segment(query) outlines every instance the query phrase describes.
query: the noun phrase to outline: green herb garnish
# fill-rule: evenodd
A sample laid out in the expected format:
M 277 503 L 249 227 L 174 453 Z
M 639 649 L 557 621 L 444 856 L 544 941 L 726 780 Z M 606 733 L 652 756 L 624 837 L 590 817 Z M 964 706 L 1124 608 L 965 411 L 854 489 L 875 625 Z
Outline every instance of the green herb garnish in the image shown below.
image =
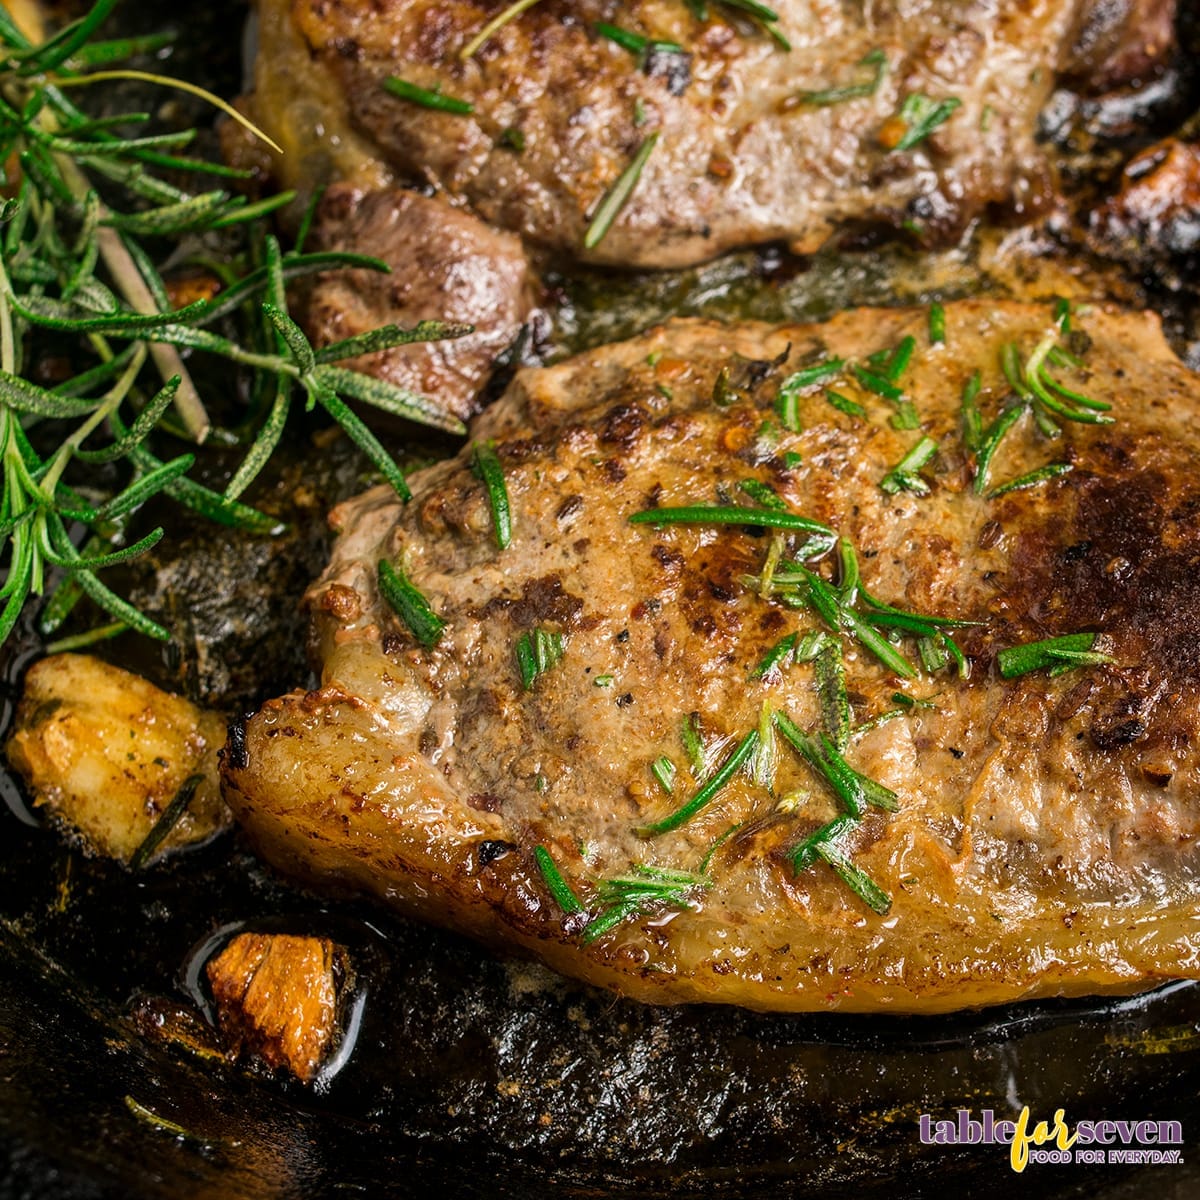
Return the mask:
M 643 60 L 647 54 L 653 52 L 675 53 L 680 54 L 684 53 L 684 48 L 677 43 L 667 40 L 657 40 L 599 20 L 593 27 L 597 33 Z
M 824 395 L 828 403 L 836 409 L 850 416 L 857 417 L 864 417 L 868 414 L 866 408 L 861 404 L 831 389 L 826 389 Z
M 878 89 L 888 69 L 888 63 L 886 55 L 882 49 L 876 47 L 859 61 L 858 66 L 873 68 L 872 78 L 859 83 L 817 91 L 802 91 L 796 94 L 794 102 L 821 107 L 839 104 L 850 100 L 872 96 Z
M 546 631 L 540 627 L 521 634 L 515 644 L 515 654 L 522 686 L 526 691 L 531 690 L 537 678 L 551 669 L 561 661 L 565 651 L 565 642 L 562 633 Z
M 704 876 L 637 863 L 629 873 L 600 883 L 597 894 L 602 908 L 584 928 L 582 936 L 584 943 L 589 944 L 631 918 L 664 906 L 687 908 L 691 906 L 691 897 L 697 891 L 711 887 L 711 881 Z
M 659 526 L 671 524 L 701 524 L 751 526 L 832 535 L 832 531 L 819 522 L 789 512 L 727 505 L 696 505 L 645 510 L 632 514 L 629 518 L 630 523 Z
M 903 490 L 922 496 L 929 494 L 930 486 L 919 474 L 920 470 L 928 464 L 938 452 L 938 443 L 931 438 L 923 436 L 920 441 L 884 476 L 879 485 L 884 492 L 894 495 Z
M 1046 668 L 1053 677 L 1079 667 L 1103 665 L 1114 661 L 1112 656 L 1093 650 L 1098 636 L 1094 633 L 1075 633 L 1001 650 L 996 657 L 1001 676 L 1008 679 Z
M 963 442 L 969 452 L 978 453 L 983 440 L 982 418 L 978 405 L 978 397 L 981 386 L 981 376 L 977 370 L 970 378 L 964 388 L 960 406 Z
M 847 818 L 838 818 L 821 827 L 798 844 L 789 855 L 797 874 L 819 859 L 827 863 L 847 887 L 880 916 L 886 916 L 891 910 L 891 898 L 868 875 L 850 861 L 839 843 L 855 828 L 855 823 Z
M 535 861 L 552 896 L 564 914 L 571 915 L 584 912 L 585 908 L 563 876 L 554 861 L 548 849 L 543 845 L 538 845 L 534 851 Z
M 186 779 L 136 850 L 130 860 L 130 870 L 138 871 L 147 863 L 185 814 L 198 788 L 204 781 L 204 775 L 194 774 Z
M 694 777 L 699 782 L 705 778 L 707 767 L 704 742 L 700 731 L 696 714 L 685 714 L 681 722 L 681 740 Z
M 445 622 L 435 614 L 426 598 L 408 579 L 401 569 L 382 559 L 378 563 L 378 582 L 381 595 L 405 624 L 419 644 L 428 649 L 437 644 L 445 628 Z
M 976 453 L 976 467 L 974 490 L 976 494 L 983 494 L 986 490 L 991 461 L 1004 437 L 1027 410 L 1028 404 L 1017 403 L 1002 411 L 981 435 Z
M 839 639 L 825 638 L 815 660 L 817 690 L 823 728 L 838 752 L 844 750 L 849 743 L 852 715 L 846 684 L 841 644 Z
M 471 102 L 444 93 L 439 90 L 429 90 L 395 76 L 390 76 L 383 83 L 383 89 L 393 96 L 429 109 L 460 115 L 472 115 L 475 109 Z
M 465 62 L 475 55 L 483 45 L 487 41 L 504 26 L 538 2 L 538 0 L 516 0 L 516 2 L 508 6 L 488 22 L 483 27 L 459 52 L 459 59 Z
M 605 236 L 635 189 L 645 166 L 659 139 L 660 133 L 656 131 L 646 137 L 627 166 L 600 202 L 585 234 L 583 246 L 587 249 L 594 249 Z
M 673 794 L 675 777 L 677 769 L 673 761 L 665 755 L 660 757 L 651 764 L 651 772 L 665 793 L 669 795 Z
M 919 93 L 912 93 L 907 96 L 901 107 L 899 115 L 906 126 L 906 131 L 901 139 L 891 149 L 895 152 L 912 149 L 948 120 L 961 105 L 961 100 L 953 97 L 935 101 Z
M 944 306 L 939 302 L 935 302 L 930 305 L 928 321 L 929 329 L 929 339 L 932 344 L 943 344 L 946 340 L 946 314 Z
M 766 654 L 751 674 L 751 678 L 762 679 L 777 668 L 781 669 L 786 666 L 789 656 L 795 650 L 800 634 L 793 632 L 780 639 Z
M 993 489 L 987 493 L 987 499 L 994 499 L 1009 493 L 1028 489 L 1070 472 L 1073 468 L 1072 464 L 1061 462 L 1053 462 L 1029 472 Z
M 402 473 L 341 397 L 349 396 L 420 421 L 464 432 L 429 401 L 335 364 L 369 340 L 379 346 L 426 339 L 415 331 L 380 331 L 316 352 L 286 312 L 285 284 L 302 276 L 347 266 L 386 271 L 384 264 L 360 255 L 283 253 L 262 220 L 295 198 L 291 192 L 253 203 L 218 186 L 194 191 L 183 185 L 188 179 L 244 180 L 246 173 L 186 155 L 196 130 L 123 138 L 114 130 L 147 122 L 148 114 L 135 112 L 94 119 L 68 99 L 69 90 L 117 80 L 142 82 L 199 95 L 279 149 L 231 106 L 194 85 L 138 70 L 87 70 L 162 43 L 162 39 L 88 40 L 115 5 L 101 0 L 43 45 L 34 45 L 9 22 L 0 22 L 0 161 L 19 164 L 9 181 L 10 199 L 0 205 L 0 452 L 4 467 L 0 527 L 8 552 L 0 641 L 9 634 L 29 599 L 54 589 L 38 626 L 52 635 L 85 594 L 124 626 L 162 640 L 170 633 L 109 590 L 96 574 L 153 546 L 163 535 L 159 528 L 132 545 L 122 546 L 134 510 L 166 496 L 225 526 L 263 534 L 280 531 L 280 522 L 238 501 L 278 445 L 296 389 L 340 423 L 402 497 L 408 494 Z M 242 372 L 234 389 L 253 397 L 253 441 L 222 495 L 186 477 L 196 460 L 190 452 L 162 461 L 151 446 L 162 429 L 200 444 L 211 434 L 211 422 L 189 367 L 200 355 L 221 358 Z M 247 270 L 240 261 L 225 271 L 218 297 L 172 310 L 169 291 L 144 240 L 205 235 L 241 225 L 252 247 Z M 29 379 L 25 356 L 38 354 L 43 330 L 72 358 L 88 357 L 80 373 L 48 390 Z M 246 345 L 212 331 L 212 325 L 235 318 L 251 332 Z M 105 467 L 84 472 L 86 497 L 67 482 L 73 469 Z M 452 337 L 467 327 L 427 326 Z M 81 550 L 70 526 L 87 531 Z
M 502 466 L 492 441 L 474 443 L 472 450 L 475 470 L 485 485 L 492 514 L 495 539 L 499 549 L 506 549 L 511 543 L 512 531 L 511 506 Z
M 751 730 L 741 741 L 714 775 L 688 802 L 668 816 L 657 822 L 637 827 L 636 832 L 643 837 L 651 837 L 675 830 L 689 821 L 708 804 L 733 777 L 753 751 L 758 742 L 758 730 Z

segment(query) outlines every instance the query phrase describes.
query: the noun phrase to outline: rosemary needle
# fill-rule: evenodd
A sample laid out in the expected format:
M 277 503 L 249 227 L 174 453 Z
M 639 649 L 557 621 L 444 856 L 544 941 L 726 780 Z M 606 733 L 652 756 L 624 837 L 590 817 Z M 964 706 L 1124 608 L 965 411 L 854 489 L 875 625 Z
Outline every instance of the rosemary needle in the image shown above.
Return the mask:
M 503 550 L 510 546 L 512 535 L 511 505 L 502 466 L 492 441 L 476 442 L 473 447 L 474 468 L 484 483 L 492 512 L 495 537 L 498 548 Z
M 710 802 L 723 787 L 732 779 L 755 748 L 760 738 L 755 728 L 746 735 L 714 775 L 687 803 L 665 818 L 657 822 L 637 827 L 636 832 L 642 837 L 651 837 L 675 830 L 689 821 Z
M 627 166 L 603 198 L 597 208 L 585 235 L 583 244 L 586 249 L 594 249 L 603 239 L 635 189 L 645 166 L 660 137 L 660 133 L 656 131 L 646 137 Z

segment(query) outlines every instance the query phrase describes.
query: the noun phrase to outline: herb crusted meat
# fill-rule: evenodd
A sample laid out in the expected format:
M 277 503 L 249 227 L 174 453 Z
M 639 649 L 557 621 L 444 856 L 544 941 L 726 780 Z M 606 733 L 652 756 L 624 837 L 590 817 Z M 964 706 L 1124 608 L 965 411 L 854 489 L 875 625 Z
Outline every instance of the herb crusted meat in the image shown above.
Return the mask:
M 1200 724 L 1200 445 L 1195 432 L 1200 384 L 1172 355 L 1151 315 L 976 301 L 938 309 L 850 310 L 825 324 L 783 327 L 679 321 L 548 369 L 524 370 L 475 431 L 495 444 L 416 474 L 407 507 L 381 487 L 339 508 L 333 562 L 308 597 L 323 686 L 268 703 L 233 741 L 224 766 L 227 799 L 262 854 L 283 871 L 332 891 L 365 894 L 645 1001 L 722 1001 L 767 1010 L 941 1011 L 1037 996 L 1135 990 L 1167 977 L 1200 975 L 1196 737 Z M 497 544 L 506 502 L 512 519 L 508 548 Z
M 459 0 L 258 0 L 266 31 L 256 70 L 257 115 L 289 145 L 295 122 L 312 124 L 313 97 L 320 97 L 324 146 L 297 154 L 336 173 L 377 178 L 391 170 L 407 181 L 433 185 L 489 221 L 553 252 L 616 265 L 677 266 L 695 263 L 727 249 L 777 239 L 809 253 L 836 228 L 865 223 L 901 226 L 927 242 L 953 237 L 990 204 L 1035 210 L 1048 193 L 1046 164 L 1034 141 L 1037 118 L 1060 73 L 1108 87 L 1154 68 L 1170 47 L 1173 0 L 1032 0 L 1028 3 L 934 0 L 919 5 L 851 0 L 780 0 L 751 16 L 755 4 L 625 4 L 542 0 L 472 46 L 505 5 Z M 618 216 L 597 240 L 586 237 L 611 190 L 651 136 L 658 139 Z M 400 80 L 406 99 L 387 91 L 388 81 Z

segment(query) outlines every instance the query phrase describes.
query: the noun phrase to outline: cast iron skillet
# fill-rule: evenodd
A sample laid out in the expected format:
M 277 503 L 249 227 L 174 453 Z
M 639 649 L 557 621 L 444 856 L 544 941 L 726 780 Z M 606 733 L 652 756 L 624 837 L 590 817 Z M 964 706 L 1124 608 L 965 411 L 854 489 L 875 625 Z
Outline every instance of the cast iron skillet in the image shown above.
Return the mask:
M 14 781 L 0 774 L 8 806 L 0 821 L 0 1197 L 226 1198 L 380 1196 L 618 1196 L 742 1196 L 915 1197 L 966 1189 L 973 1198 L 1012 1194 L 1128 1200 L 1154 1192 L 1166 1199 L 1200 1194 L 1200 1171 L 1187 1144 L 1200 1126 L 1200 988 L 1180 983 L 1122 1001 L 1048 1002 L 937 1018 L 779 1017 L 716 1008 L 646 1008 L 493 956 L 453 935 L 404 924 L 374 909 L 327 906 L 264 873 L 233 836 L 135 876 L 85 857 L 30 817 Z M 303 532 L 282 545 L 185 530 L 187 559 L 151 560 L 128 583 L 153 605 L 153 582 L 170 573 L 177 594 L 156 600 L 211 648 L 205 668 L 183 638 L 160 660 L 121 645 L 111 655 L 171 686 L 247 704 L 304 678 L 291 609 L 325 551 L 311 508 L 288 513 Z M 201 975 L 206 955 L 243 927 L 326 933 L 348 947 L 355 969 L 343 1052 L 313 1090 L 256 1074 L 207 1054 L 202 1015 L 188 1046 L 168 1036 L 182 1010 L 211 1017 Z M 611 336 L 660 307 L 720 310 L 812 315 L 847 302 L 887 299 L 894 260 L 809 269 L 801 285 L 781 284 L 780 258 L 766 253 L 638 289 L 599 276 L 577 286 L 576 334 Z M 989 1108 L 1011 1120 L 1026 1104 L 1037 1121 L 1064 1107 L 1068 1119 L 1173 1119 L 1184 1123 L 1184 1165 L 1143 1168 L 1032 1165 L 1014 1179 L 1005 1147 L 944 1148 L 919 1143 L 918 1117 Z M 240 4 L 196 5 L 174 65 L 228 95 L 238 90 Z M 286 508 L 299 461 L 320 508 L 357 487 L 355 462 L 325 454 L 316 481 L 302 430 L 270 493 Z M 10 650 L 0 683 L 7 725 L 23 667 L 39 648 L 27 630 Z M 120 10 L 127 25 L 142 30 L 172 25 L 171 6 L 143 2 Z

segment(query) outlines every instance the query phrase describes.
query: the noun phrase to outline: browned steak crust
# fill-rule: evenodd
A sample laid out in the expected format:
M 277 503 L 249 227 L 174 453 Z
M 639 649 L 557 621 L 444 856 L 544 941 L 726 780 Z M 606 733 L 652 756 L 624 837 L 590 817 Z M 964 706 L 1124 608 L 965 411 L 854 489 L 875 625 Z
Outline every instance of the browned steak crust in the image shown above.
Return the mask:
M 446 411 L 464 420 L 478 412 L 478 395 L 491 374 L 496 357 L 512 344 L 534 310 L 535 287 L 522 245 L 513 235 L 494 230 L 466 211 L 453 208 L 445 201 L 396 188 L 363 193 L 350 185 L 335 185 L 326 193 L 312 234 L 320 249 L 371 254 L 392 268 L 388 274 L 368 270 L 338 271 L 321 279 L 310 294 L 306 322 L 317 345 L 326 345 L 394 322 L 410 328 L 427 319 L 470 324 L 475 331 L 461 338 L 397 347 L 346 364 L 435 400 Z
M 472 205 L 485 219 L 556 251 L 616 265 L 674 266 L 697 262 L 732 247 L 782 238 L 804 253 L 816 248 L 835 227 L 867 222 L 901 226 L 930 242 L 954 235 L 990 203 L 1034 210 L 1045 190 L 1045 162 L 1034 144 L 1035 122 L 1062 66 L 1108 83 L 1156 62 L 1169 45 L 1171 0 L 932 0 L 918 6 L 887 0 L 779 0 L 774 5 L 789 52 L 729 8 L 713 4 L 707 21 L 696 20 L 683 3 L 633 3 L 616 11 L 607 0 L 543 0 L 504 27 L 465 62 L 459 52 L 503 5 L 465 0 L 259 0 L 267 28 L 292 30 L 265 40 L 257 72 L 260 118 L 274 127 L 309 118 L 314 90 L 337 115 L 331 148 L 299 155 L 340 161 L 357 137 L 406 177 L 430 182 Z M 652 132 L 660 140 L 619 219 L 594 249 L 584 251 L 584 233 L 602 197 Z M 911 147 L 899 145 L 914 125 L 898 115 L 913 95 L 961 103 L 949 118 Z M 612 22 L 648 38 L 678 43 L 688 56 L 658 54 L 641 69 L 634 54 L 595 33 L 596 22 Z M 389 75 L 470 103 L 471 114 L 448 113 L 395 99 L 382 88 Z M 885 54 L 888 67 L 873 92 L 813 103 L 811 97 L 871 83 L 874 53 Z
M 1069 423 L 1050 441 L 1026 412 L 1001 443 L 991 467 L 991 487 L 1055 461 L 1070 472 L 994 499 L 974 491 L 975 457 L 963 447 L 960 396 L 976 370 L 985 425 L 1013 396 L 999 362 L 1007 342 L 1025 359 L 1055 331 L 1049 307 L 976 302 L 948 305 L 946 343 L 931 345 L 925 310 L 851 310 L 822 325 L 776 327 L 680 321 L 549 369 L 523 372 L 478 432 L 496 439 L 514 515 L 512 546 L 497 550 L 487 495 L 466 454 L 416 475 L 408 507 L 378 488 L 335 513 L 341 532 L 328 573 L 310 595 L 324 688 L 272 702 L 248 723 L 244 754 L 226 764 L 227 797 L 264 856 L 284 870 L 334 890 L 367 892 L 406 911 L 539 956 L 562 971 L 646 1000 L 732 1002 L 764 1009 L 942 1010 L 1032 996 L 1135 989 L 1166 977 L 1200 975 L 1200 883 L 1196 871 L 1200 626 L 1200 384 L 1168 351 L 1153 317 L 1098 309 L 1076 315 L 1068 346 L 1084 365 L 1051 371 L 1062 384 L 1113 407 L 1114 425 Z M 785 855 L 839 810 L 833 792 L 784 742 L 756 780 L 741 772 L 689 821 L 657 837 L 635 829 L 661 820 L 698 790 L 680 740 L 680 717 L 696 713 L 714 766 L 760 721 L 764 703 L 809 731 L 822 727 L 812 665 L 754 673 L 781 636 L 824 628 L 816 613 L 759 593 L 772 538 L 760 528 L 630 524 L 647 506 L 750 502 L 738 487 L 748 479 L 771 485 L 792 511 L 828 523 L 856 546 L 864 584 L 882 603 L 980 622 L 955 633 L 972 666 L 969 680 L 944 669 L 903 682 L 846 632 L 842 637 L 855 732 L 845 753 L 850 765 L 897 793 L 898 811 L 867 810 L 846 851 L 892 898 L 886 917 L 873 912 L 821 861 L 796 872 Z M 589 943 L 548 891 L 533 851 L 544 844 L 593 916 L 603 905 L 594 885 L 643 864 L 695 872 L 723 835 L 689 910 L 654 904 Z M 916 352 L 900 380 L 922 423 L 916 432 L 892 427 L 896 408 L 844 372 L 831 385 L 866 415 L 835 410 L 819 385 L 800 396 L 797 433 L 782 429 L 772 411 L 781 381 L 800 366 L 831 355 L 858 364 L 912 336 Z M 1110 664 L 1000 678 L 999 649 L 1077 631 L 1094 633 Z M 400 563 L 447 625 L 435 649 L 424 650 L 378 594 L 378 559 Z M 564 657 L 524 690 L 513 655 L 517 637 L 536 628 L 564 635 Z M 880 481 L 924 435 L 939 453 L 922 471 L 929 495 L 881 490 Z M 663 755 L 675 762 L 674 795 L 666 796 L 649 769 Z M 899 691 L 924 703 L 873 728 Z M 807 535 L 786 533 L 785 559 Z M 836 581 L 829 555 L 814 569 Z

